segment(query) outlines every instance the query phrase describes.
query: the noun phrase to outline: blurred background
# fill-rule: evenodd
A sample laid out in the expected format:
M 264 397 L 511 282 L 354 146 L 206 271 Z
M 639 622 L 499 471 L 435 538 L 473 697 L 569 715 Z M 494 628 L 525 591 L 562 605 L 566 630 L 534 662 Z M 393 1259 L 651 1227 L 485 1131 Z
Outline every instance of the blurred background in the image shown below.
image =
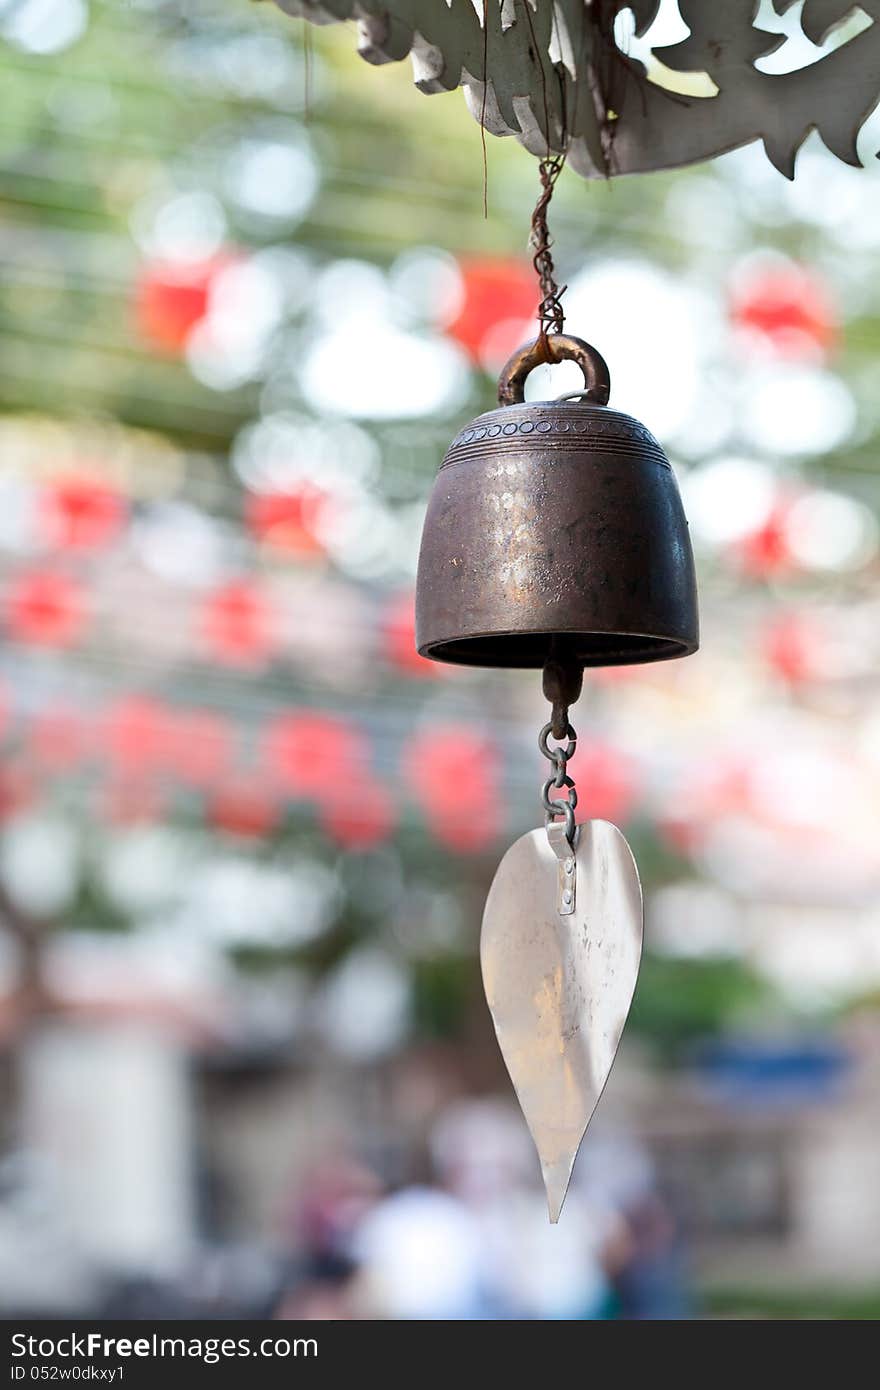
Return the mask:
M 368 69 L 344 26 L 320 30 L 239 0 L 0 0 L 0 1069 L 0 1312 L 60 1315 L 498 1318 L 875 1315 L 880 1311 L 880 177 L 877 117 L 862 131 L 867 170 L 847 169 L 810 136 L 789 184 L 754 147 L 691 170 L 591 186 L 564 174 L 550 217 L 569 328 L 599 345 L 612 367 L 612 403 L 644 420 L 670 453 L 684 496 L 700 568 L 703 648 L 689 661 L 591 674 L 575 716 L 580 810 L 619 823 L 631 840 L 646 890 L 646 952 L 631 1019 L 559 1227 L 549 1228 L 537 1164 L 498 1053 L 480 988 L 477 946 L 483 899 L 503 849 L 540 820 L 537 732 L 547 715 L 536 674 L 442 669 L 413 650 L 413 586 L 423 506 L 447 442 L 468 418 L 493 404 L 493 375 L 533 327 L 537 293 L 524 242 L 537 189 L 535 162 L 513 143 L 489 139 L 485 218 L 481 137 L 459 94 L 427 99 L 413 92 L 407 65 Z M 800 32 L 798 5 L 781 20 L 764 4 L 760 18 L 790 36 L 766 67 L 822 60 Z M 563 366 L 531 377 L 532 397 L 573 388 Z M 666 42 L 684 28 L 665 6 Z

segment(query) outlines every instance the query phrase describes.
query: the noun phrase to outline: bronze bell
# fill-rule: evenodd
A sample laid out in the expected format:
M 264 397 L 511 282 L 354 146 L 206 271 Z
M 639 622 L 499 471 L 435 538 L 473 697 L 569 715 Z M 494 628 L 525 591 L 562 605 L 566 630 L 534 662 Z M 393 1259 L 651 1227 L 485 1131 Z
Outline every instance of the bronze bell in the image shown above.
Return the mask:
M 547 358 L 539 340 L 519 350 L 506 364 L 499 382 L 499 408 L 483 413 L 457 435 L 443 459 L 429 502 L 419 557 L 416 603 L 416 645 L 421 655 L 435 660 L 485 667 L 544 667 L 551 654 L 582 667 L 650 662 L 690 654 L 699 647 L 698 614 L 692 547 L 676 481 L 662 448 L 643 424 L 607 406 L 611 381 L 606 363 L 595 349 L 576 337 L 556 334 L 546 341 L 552 361 L 573 360 L 582 368 L 586 390 L 555 401 L 524 403 L 524 382 L 532 369 Z

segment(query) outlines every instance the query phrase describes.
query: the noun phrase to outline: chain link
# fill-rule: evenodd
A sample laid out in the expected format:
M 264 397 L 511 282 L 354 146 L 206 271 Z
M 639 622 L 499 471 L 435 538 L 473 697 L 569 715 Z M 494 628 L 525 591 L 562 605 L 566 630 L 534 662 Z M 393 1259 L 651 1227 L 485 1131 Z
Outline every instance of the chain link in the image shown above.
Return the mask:
M 567 774 L 567 763 L 576 750 L 577 735 L 569 722 L 566 731 L 567 742 L 551 748 L 548 741 L 552 731 L 552 720 L 544 726 L 539 735 L 538 744 L 541 752 L 553 765 L 553 774 L 542 784 L 541 803 L 545 813 L 545 823 L 548 827 L 558 816 L 564 817 L 566 838 L 573 848 L 576 830 L 575 813 L 577 805 L 577 793 L 573 779 Z M 568 789 L 568 799 L 550 796 L 553 789 L 557 790 Z

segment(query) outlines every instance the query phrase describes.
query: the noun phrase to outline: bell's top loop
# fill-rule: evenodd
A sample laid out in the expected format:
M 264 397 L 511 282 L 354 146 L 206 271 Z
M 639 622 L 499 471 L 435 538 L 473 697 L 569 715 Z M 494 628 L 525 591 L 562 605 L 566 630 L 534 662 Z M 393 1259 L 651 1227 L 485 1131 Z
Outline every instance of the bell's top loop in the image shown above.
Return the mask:
M 506 363 L 499 378 L 498 401 L 503 406 L 524 403 L 524 390 L 526 379 L 534 368 L 548 361 L 556 363 L 566 360 L 575 361 L 583 372 L 586 388 L 582 398 L 594 404 L 606 406 L 610 393 L 610 373 L 605 360 L 597 350 L 580 338 L 566 334 L 553 334 L 544 340 L 540 337 L 518 349 Z M 544 344 L 551 350 L 549 360 Z

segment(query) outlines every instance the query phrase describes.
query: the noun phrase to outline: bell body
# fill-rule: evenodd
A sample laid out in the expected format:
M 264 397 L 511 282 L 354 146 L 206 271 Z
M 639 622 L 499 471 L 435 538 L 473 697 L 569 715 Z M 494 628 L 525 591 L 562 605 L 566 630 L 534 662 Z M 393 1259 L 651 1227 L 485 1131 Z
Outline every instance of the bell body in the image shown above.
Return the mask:
M 553 646 L 585 666 L 628 664 L 666 659 L 693 653 L 699 642 L 696 588 L 691 544 L 677 484 L 665 454 L 650 432 L 632 417 L 586 400 L 507 404 L 479 416 L 456 437 L 445 456 L 430 497 L 419 560 L 416 607 L 416 644 L 423 657 L 485 667 L 543 667 Z

